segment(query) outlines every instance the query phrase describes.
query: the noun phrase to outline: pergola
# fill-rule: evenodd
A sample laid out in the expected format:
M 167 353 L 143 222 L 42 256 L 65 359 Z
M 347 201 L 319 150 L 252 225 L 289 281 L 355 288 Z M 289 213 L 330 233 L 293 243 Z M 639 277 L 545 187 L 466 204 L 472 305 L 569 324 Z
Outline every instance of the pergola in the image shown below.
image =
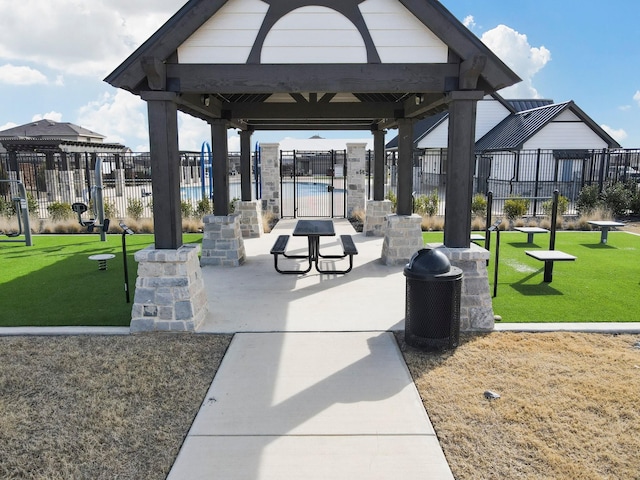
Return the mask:
M 417 120 L 447 109 L 450 116 L 444 245 L 453 248 L 469 247 L 476 104 L 482 97 L 521 80 L 446 9 L 436 0 L 190 0 L 167 22 L 105 80 L 112 85 L 140 96 L 148 105 L 153 180 L 155 243 L 157 249 L 177 249 L 182 245 L 177 110 L 210 123 L 215 162 L 213 167 L 215 216 L 229 214 L 227 128 L 240 129 L 241 149 L 242 200 L 251 200 L 250 149 L 252 132 L 260 130 L 371 130 L 375 144 L 374 200 L 384 200 L 384 137 L 386 129 L 399 129 L 397 215 L 412 215 L 412 178 L 413 124 Z

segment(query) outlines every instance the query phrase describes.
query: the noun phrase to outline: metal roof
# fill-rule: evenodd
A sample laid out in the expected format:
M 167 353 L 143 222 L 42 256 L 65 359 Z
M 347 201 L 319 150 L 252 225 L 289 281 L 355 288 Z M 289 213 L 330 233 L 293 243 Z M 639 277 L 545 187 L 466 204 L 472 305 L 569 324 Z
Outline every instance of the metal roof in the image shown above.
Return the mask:
M 82 127 L 68 122 L 57 122 L 47 119 L 43 119 L 5 130 L 0 132 L 0 137 L 19 137 L 42 138 L 42 137 L 53 138 L 78 137 L 79 136 L 90 137 L 98 139 L 102 139 L 106 138 L 105 136 Z
M 507 150 L 520 150 L 526 142 L 565 110 L 570 109 L 583 122 L 597 134 L 612 148 L 619 148 L 619 144 L 577 106 L 573 101 L 548 105 L 519 112 L 506 118 L 490 131 L 476 143 L 476 151 Z
M 515 111 L 515 112 L 519 112 L 551 105 L 554 103 L 552 99 L 504 99 Z

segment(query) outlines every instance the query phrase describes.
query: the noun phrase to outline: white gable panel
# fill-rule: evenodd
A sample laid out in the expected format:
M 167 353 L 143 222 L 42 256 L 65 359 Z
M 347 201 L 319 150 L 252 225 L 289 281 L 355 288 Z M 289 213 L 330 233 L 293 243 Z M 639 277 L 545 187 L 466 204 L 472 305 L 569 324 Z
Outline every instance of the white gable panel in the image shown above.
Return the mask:
M 510 114 L 509 110 L 501 103 L 488 94 L 483 100 L 478 102 L 477 106 L 476 125 L 475 139 L 476 141 L 483 137 L 499 123 Z
M 568 109 L 564 111 L 553 120 L 556 121 L 570 121 L 581 122 L 580 118 L 573 112 Z
M 269 5 L 259 0 L 230 0 L 212 17 L 206 22 L 178 48 L 178 61 L 183 64 L 194 63 L 245 63 L 267 12 Z
M 261 56 L 261 63 L 295 64 L 312 63 L 367 63 L 367 57 L 366 48 L 362 37 L 355 26 L 345 17 L 339 13 L 329 8 L 316 6 L 310 6 L 297 9 L 281 18 L 273 27 L 268 34 L 264 43 Z
M 412 14 L 398 0 L 365 0 L 359 7 L 377 50 L 382 63 L 446 63 L 448 59 L 448 47 L 430 30 Z
M 585 124 L 576 122 L 564 123 L 552 122 L 544 128 L 523 145 L 523 149 L 595 149 L 606 148 L 608 145 L 594 132 Z
M 418 142 L 417 148 L 423 149 L 436 148 L 447 148 L 448 144 L 448 128 L 449 122 L 447 118 L 440 124 L 436 127 L 425 137 Z

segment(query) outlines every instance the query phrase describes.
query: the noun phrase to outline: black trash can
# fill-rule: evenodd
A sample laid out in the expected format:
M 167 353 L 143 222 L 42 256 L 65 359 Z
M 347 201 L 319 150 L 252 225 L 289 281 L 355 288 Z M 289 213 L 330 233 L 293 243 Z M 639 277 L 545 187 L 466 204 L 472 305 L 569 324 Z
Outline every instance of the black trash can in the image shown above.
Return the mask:
M 458 346 L 460 326 L 460 306 L 462 279 L 463 275 L 460 268 L 452 267 L 447 257 L 439 249 L 420 249 L 411 259 L 404 269 L 404 274 L 406 278 L 406 295 L 405 340 L 408 345 L 427 350 L 438 350 L 451 349 Z

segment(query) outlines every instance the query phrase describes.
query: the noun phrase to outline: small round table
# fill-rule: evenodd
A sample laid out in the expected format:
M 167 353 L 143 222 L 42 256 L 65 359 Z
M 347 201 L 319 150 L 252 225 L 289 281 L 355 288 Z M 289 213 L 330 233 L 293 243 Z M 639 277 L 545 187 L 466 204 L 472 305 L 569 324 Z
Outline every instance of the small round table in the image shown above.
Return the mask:
M 107 269 L 107 260 L 109 260 L 115 258 L 115 254 L 95 254 L 97 255 L 92 255 L 88 257 L 89 260 L 98 261 L 98 269 L 102 271 Z

